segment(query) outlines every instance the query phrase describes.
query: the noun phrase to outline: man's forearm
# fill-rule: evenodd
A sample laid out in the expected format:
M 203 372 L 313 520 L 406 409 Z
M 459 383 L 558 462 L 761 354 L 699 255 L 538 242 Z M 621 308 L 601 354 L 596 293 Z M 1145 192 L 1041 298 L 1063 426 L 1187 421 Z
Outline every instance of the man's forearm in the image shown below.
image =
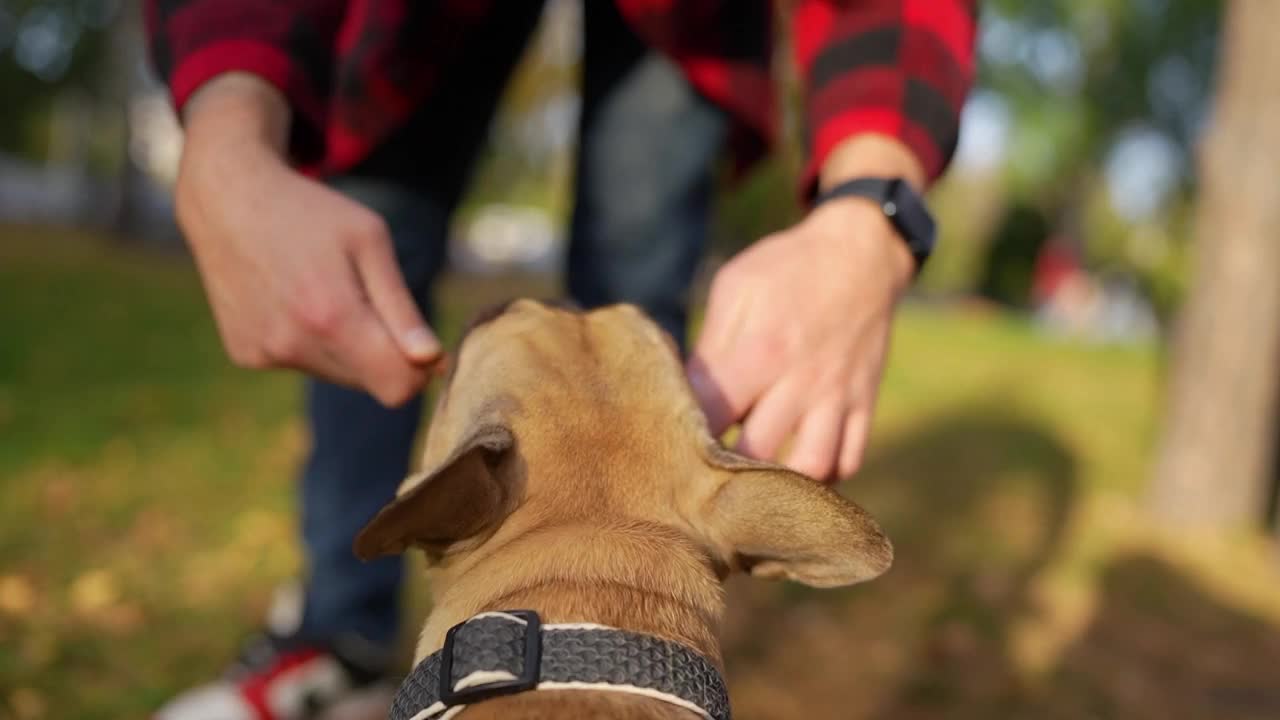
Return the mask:
M 861 146 L 863 137 L 875 135 L 896 141 L 909 150 L 913 160 L 903 163 L 897 152 L 862 149 L 850 154 L 860 163 L 891 164 L 876 174 L 892 173 L 909 179 L 918 191 L 941 175 L 955 149 L 960 114 L 974 77 L 974 41 L 976 29 L 976 0 L 931 0 L 925 3 L 908 0 L 862 0 L 856 3 L 839 3 L 832 0 L 798 0 L 793 22 L 798 68 L 804 83 L 809 155 L 802 179 L 801 193 L 807 198 L 845 168 L 845 161 L 829 162 L 828 156 L 843 145 Z M 912 161 L 924 171 L 915 173 Z
M 151 59 L 159 78 L 168 86 L 176 109 L 188 118 L 187 107 L 195 95 L 215 95 L 204 92 L 216 86 L 244 91 L 246 86 L 270 85 L 287 99 L 288 110 L 268 116 L 271 145 L 279 148 L 287 134 L 289 151 L 300 164 L 319 163 L 325 134 L 326 111 L 330 104 L 330 74 L 335 63 L 336 35 L 349 9 L 349 0 L 143 0 Z M 272 97 L 259 88 L 244 94 L 249 98 Z M 280 104 L 271 99 L 270 104 L 280 110 Z
M 189 236 L 203 234 L 197 231 L 211 199 L 210 192 L 224 192 L 228 183 L 242 182 L 247 176 L 286 167 L 290 114 L 289 106 L 281 93 L 273 86 L 249 73 L 233 72 L 214 77 L 197 90 L 183 108 L 185 137 L 175 191 L 175 208 L 180 225 Z M 208 237 L 222 237 L 216 233 L 202 233 Z

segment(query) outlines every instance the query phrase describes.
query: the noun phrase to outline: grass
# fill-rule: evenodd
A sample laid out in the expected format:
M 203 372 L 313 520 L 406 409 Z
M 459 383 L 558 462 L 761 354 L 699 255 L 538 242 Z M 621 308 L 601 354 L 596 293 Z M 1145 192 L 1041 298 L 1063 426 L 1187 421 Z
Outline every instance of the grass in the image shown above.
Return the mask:
M 1267 545 L 1255 536 L 1219 539 L 1176 537 L 1148 524 L 1139 510 L 1158 399 L 1159 355 L 1151 348 L 1080 346 L 1044 338 L 1022 320 L 976 308 L 907 306 L 901 314 L 866 468 L 843 488 L 881 518 L 899 549 L 895 569 L 881 580 L 851 590 L 818 592 L 742 579 L 733 580 L 725 636 L 736 715 L 745 718 L 1247 718 L 1280 716 L 1280 687 L 1272 677 L 1280 655 L 1280 589 Z M 0 719 L 143 717 L 173 691 L 213 675 L 262 613 L 272 587 L 300 566 L 292 506 L 294 469 L 306 441 L 296 413 L 300 386 L 291 375 L 237 371 L 224 360 L 195 273 L 180 259 L 130 254 L 56 231 L 0 231 Z M 471 308 L 511 290 L 499 280 L 462 284 L 453 279 L 442 294 L 445 336 L 453 336 Z M 422 611 L 420 590 L 410 612 Z

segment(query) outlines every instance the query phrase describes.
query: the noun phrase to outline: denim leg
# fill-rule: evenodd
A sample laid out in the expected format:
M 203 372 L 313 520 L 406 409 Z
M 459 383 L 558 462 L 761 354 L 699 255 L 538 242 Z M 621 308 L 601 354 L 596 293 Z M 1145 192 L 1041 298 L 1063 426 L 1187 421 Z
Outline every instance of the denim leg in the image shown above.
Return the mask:
M 307 412 L 313 443 L 302 474 L 303 535 L 308 574 L 304 591 L 303 635 L 318 641 L 342 641 L 352 636 L 384 649 L 394 645 L 398 628 L 403 567 L 401 558 L 386 558 L 363 564 L 351 553 L 354 536 L 393 495 L 408 471 L 411 447 L 421 418 L 421 399 L 388 411 L 365 393 L 318 381 L 307 382 Z M 390 228 L 403 273 L 417 302 L 430 318 L 428 298 L 432 281 L 446 260 L 447 223 L 488 131 L 489 121 L 509 75 L 537 21 L 542 0 L 511 3 L 506 12 L 496 13 L 466 47 L 456 66 L 462 71 L 444 74 L 431 98 L 349 175 L 331 184 L 382 215 Z M 432 3 L 421 3 L 413 12 L 434 13 Z M 379 181 L 375 178 L 396 178 L 398 182 Z
M 422 402 L 419 397 L 399 408 L 387 409 L 364 392 L 310 378 L 306 383 L 306 410 L 313 441 L 302 475 L 302 530 L 307 562 L 302 635 L 322 642 L 353 636 L 386 649 L 395 642 L 398 626 L 403 564 L 398 556 L 365 563 L 353 556 L 353 537 L 393 495 L 407 473 L 411 448 L 421 418 Z M 430 198 L 390 183 L 360 178 L 337 178 L 330 184 L 380 214 L 389 226 L 402 272 L 419 305 L 430 318 L 430 287 L 444 260 L 448 211 Z
M 567 267 L 569 292 L 584 308 L 617 302 L 632 302 L 643 308 L 684 347 L 689 287 L 706 243 L 713 190 L 713 169 L 727 129 L 723 112 L 695 92 L 672 62 L 643 46 L 618 15 L 613 3 L 585 4 L 584 86 L 576 190 Z

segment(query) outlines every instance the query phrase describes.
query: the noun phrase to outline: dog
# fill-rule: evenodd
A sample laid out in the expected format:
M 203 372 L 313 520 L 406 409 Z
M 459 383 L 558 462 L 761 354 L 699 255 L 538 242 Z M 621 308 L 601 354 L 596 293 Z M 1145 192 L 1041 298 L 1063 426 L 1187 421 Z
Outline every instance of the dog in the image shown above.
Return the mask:
M 463 716 L 466 720 L 611 717 L 635 719 L 728 717 L 728 708 L 711 710 L 676 690 L 644 687 L 623 676 L 620 682 L 547 682 L 547 662 L 558 641 L 552 631 L 602 635 L 661 648 L 657 665 L 688 664 L 701 676 L 724 673 L 717 635 L 724 604 L 722 581 L 736 571 L 828 589 L 866 581 L 883 573 L 892 563 L 892 545 L 868 512 L 807 476 L 730 452 L 714 439 L 686 381 L 678 350 L 670 336 L 633 305 L 621 304 L 586 312 L 522 298 L 484 315 L 466 331 L 443 385 L 425 442 L 421 470 L 406 479 L 394 499 L 359 533 L 354 550 L 364 560 L 417 547 L 425 552 L 433 603 L 414 656 L 419 669 L 447 654 L 454 663 L 465 662 L 450 636 L 473 621 L 510 625 L 513 654 L 528 652 L 522 670 L 475 672 L 474 692 L 449 705 L 433 694 L 434 710 L 397 703 L 403 719 Z M 413 686 L 430 693 L 440 674 L 439 665 Z M 441 693 L 452 693 L 457 672 L 445 669 Z M 587 675 L 613 661 L 583 662 Z

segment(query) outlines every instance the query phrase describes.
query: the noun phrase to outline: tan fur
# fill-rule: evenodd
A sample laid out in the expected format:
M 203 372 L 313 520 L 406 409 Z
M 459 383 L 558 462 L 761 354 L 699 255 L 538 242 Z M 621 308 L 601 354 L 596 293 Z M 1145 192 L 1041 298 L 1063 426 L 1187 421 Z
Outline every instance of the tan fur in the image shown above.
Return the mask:
M 672 340 L 636 308 L 622 304 L 584 314 L 522 299 L 493 314 L 467 332 L 432 420 L 420 473 L 406 479 L 397 498 L 361 533 L 356 550 L 364 558 L 421 546 L 430 560 L 435 604 L 418 644 L 417 661 L 441 647 L 446 629 L 483 610 L 535 608 L 546 622 L 593 622 L 659 636 L 687 644 L 721 665 L 716 635 L 723 608 L 721 580 L 734 569 L 821 586 L 847 585 L 880 575 L 891 563 L 891 547 L 874 521 L 857 506 L 802 475 L 732 454 L 715 443 L 689 390 Z M 694 714 L 654 699 L 588 691 L 555 691 L 496 698 L 467 708 L 464 718 L 683 718 Z

